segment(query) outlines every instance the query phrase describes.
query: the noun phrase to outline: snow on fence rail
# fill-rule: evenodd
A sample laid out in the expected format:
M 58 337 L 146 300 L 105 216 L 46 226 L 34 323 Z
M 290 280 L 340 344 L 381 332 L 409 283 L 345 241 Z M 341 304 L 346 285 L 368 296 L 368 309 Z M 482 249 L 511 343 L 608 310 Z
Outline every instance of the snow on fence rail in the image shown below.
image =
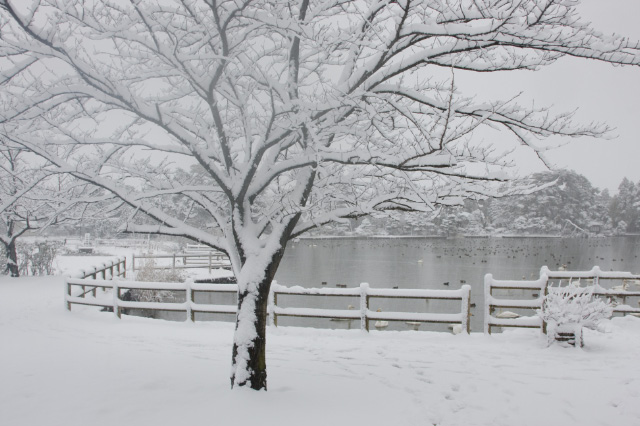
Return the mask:
M 567 279 L 571 281 L 577 279 L 585 279 L 587 283 L 595 285 L 594 295 L 605 297 L 616 297 L 622 299 L 622 303 L 614 307 L 614 312 L 623 313 L 640 313 L 640 308 L 636 308 L 626 305 L 626 297 L 640 297 L 640 291 L 627 291 L 624 284 L 622 289 L 605 289 L 599 285 L 600 280 L 624 280 L 625 283 L 634 282 L 640 283 L 640 276 L 629 272 L 603 271 L 597 266 L 588 271 L 552 271 L 546 266 L 542 266 L 538 280 L 495 280 L 491 274 L 486 274 L 484 281 L 485 300 L 484 327 L 485 333 L 491 334 L 492 327 L 506 327 L 539 328 L 544 332 L 547 325 L 537 316 L 526 316 L 515 318 L 502 318 L 494 317 L 493 313 L 496 308 L 503 309 L 513 308 L 518 309 L 540 309 L 547 291 L 548 284 L 550 279 Z M 493 289 L 512 290 L 527 290 L 538 291 L 538 297 L 534 299 L 518 300 L 493 298 Z
M 110 271 L 108 276 L 112 278 L 121 276 L 126 278 L 126 257 L 118 257 L 110 262 L 106 262 L 101 265 L 93 267 L 92 269 L 85 270 L 81 270 L 77 277 L 82 279 L 91 277 L 95 280 L 98 274 L 101 274 L 103 280 L 107 279 L 107 271 Z
M 403 321 L 435 323 L 460 324 L 469 334 L 470 302 L 470 285 L 464 285 L 458 290 L 389 289 L 380 289 L 370 288 L 367 283 L 363 283 L 357 288 L 304 288 L 299 286 L 291 287 L 281 286 L 275 283 L 272 293 L 273 300 L 271 312 L 273 324 L 277 326 L 277 320 L 279 316 L 360 320 L 362 330 L 369 331 L 369 321 L 373 320 L 388 321 Z M 460 313 L 421 313 L 399 312 L 378 312 L 369 310 L 369 301 L 373 298 L 385 298 L 459 300 L 461 304 Z M 360 310 L 315 309 L 309 308 L 286 308 L 277 306 L 277 295 L 360 297 Z
M 153 255 L 149 254 L 132 256 L 132 271 L 141 270 L 145 265 L 136 264 L 136 259 L 171 259 L 171 265 L 154 265 L 150 267 L 153 269 L 161 269 L 166 270 L 175 269 L 208 268 L 209 272 L 213 269 L 219 268 L 230 269 L 230 262 L 225 254 L 217 251 L 208 251 L 210 252 L 197 253 L 193 252 L 177 253 L 166 255 Z
M 219 262 L 226 262 L 227 266 L 231 266 L 227 256 L 223 253 L 208 246 L 197 244 L 187 244 L 184 253 L 188 255 L 183 260 L 184 264 L 205 265 L 208 259 L 213 258 L 214 261 Z
M 149 239 L 133 238 L 97 238 L 94 240 L 96 245 L 108 246 L 117 247 L 147 247 L 156 245 L 156 241 L 150 241 Z
M 119 257 L 110 262 L 106 262 L 101 265 L 93 267 L 92 269 L 86 270 L 81 270 L 77 278 L 82 279 L 93 278 L 93 281 L 97 279 L 98 274 L 102 275 L 102 280 L 113 279 L 117 277 L 121 277 L 126 278 L 126 257 Z M 93 296 L 96 297 L 96 286 L 90 286 L 91 288 L 87 291 L 85 287 L 82 287 L 82 296 L 89 292 L 92 292 Z
M 372 289 L 365 282 L 357 288 L 338 289 L 290 287 L 282 286 L 274 282 L 269 299 L 269 313 L 272 325 L 277 326 L 277 318 L 281 316 L 361 320 L 361 329 L 368 331 L 370 320 L 399 321 L 458 324 L 469 333 L 470 304 L 470 286 L 464 285 L 458 290 L 426 290 Z M 67 309 L 71 310 L 71 304 L 99 306 L 112 309 L 119 319 L 124 308 L 176 311 L 186 312 L 188 320 L 195 322 L 195 313 L 209 313 L 236 314 L 237 305 L 218 305 L 195 303 L 194 292 L 237 293 L 237 284 L 201 284 L 188 280 L 184 283 L 165 283 L 122 281 L 117 279 L 111 280 L 93 280 L 69 278 L 65 281 L 67 291 L 65 297 Z M 375 312 L 368 309 L 370 298 L 438 299 L 443 300 L 460 300 L 461 308 L 459 313 L 448 313 Z M 277 305 L 277 295 L 339 296 L 352 297 L 360 297 L 360 310 L 345 310 L 281 307 Z M 121 299 L 123 290 L 133 289 L 185 291 L 185 302 L 172 303 L 127 301 Z M 95 288 L 112 289 L 111 298 L 95 298 L 87 298 L 84 289 L 87 285 Z M 83 288 L 82 294 L 73 295 L 73 287 Z

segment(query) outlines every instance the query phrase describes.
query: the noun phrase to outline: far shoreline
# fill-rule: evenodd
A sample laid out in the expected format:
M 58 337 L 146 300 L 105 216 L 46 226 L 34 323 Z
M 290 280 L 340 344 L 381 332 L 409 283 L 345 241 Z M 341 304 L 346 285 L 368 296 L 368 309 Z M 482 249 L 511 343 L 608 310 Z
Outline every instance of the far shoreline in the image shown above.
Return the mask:
M 342 235 L 344 236 L 334 235 L 300 236 L 294 240 L 356 240 L 387 239 L 457 239 L 468 238 L 472 239 L 487 238 L 537 238 L 541 239 L 548 238 L 604 238 L 627 237 L 638 237 L 640 234 L 605 235 L 579 236 L 548 235 L 542 234 L 520 235 L 516 234 L 499 234 L 495 235 L 457 235 L 451 236 L 429 235 L 420 236 L 414 235 Z

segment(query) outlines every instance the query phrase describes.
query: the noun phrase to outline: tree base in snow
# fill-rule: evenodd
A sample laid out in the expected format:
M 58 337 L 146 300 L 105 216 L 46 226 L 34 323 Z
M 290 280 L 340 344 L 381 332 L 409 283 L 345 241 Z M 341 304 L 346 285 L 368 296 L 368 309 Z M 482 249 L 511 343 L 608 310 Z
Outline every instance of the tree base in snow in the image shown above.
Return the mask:
M 553 329 L 548 336 L 550 341 L 554 340 L 558 342 L 562 342 L 567 343 L 572 346 L 576 346 L 577 341 L 580 348 L 584 346 L 582 327 L 572 324 L 570 325 L 565 325 L 557 327 L 554 331 Z
M 578 339 L 576 339 L 576 335 L 573 333 L 558 333 L 555 338 L 556 341 L 561 342 L 565 342 L 572 346 L 576 346 L 576 340 L 580 341 L 579 342 L 579 346 L 583 348 L 584 344 L 582 336 L 580 335 Z

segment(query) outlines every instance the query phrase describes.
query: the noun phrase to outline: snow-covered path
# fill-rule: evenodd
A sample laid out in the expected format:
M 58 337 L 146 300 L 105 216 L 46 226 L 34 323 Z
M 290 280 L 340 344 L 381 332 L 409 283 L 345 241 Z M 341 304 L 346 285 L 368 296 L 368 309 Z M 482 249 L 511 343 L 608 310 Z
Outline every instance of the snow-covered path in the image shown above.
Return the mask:
M 517 331 L 489 337 L 480 334 L 454 336 L 445 333 L 336 331 L 294 328 L 269 329 L 268 337 L 269 392 L 229 391 L 229 376 L 233 324 L 224 323 L 176 323 L 124 316 L 120 321 L 111 314 L 74 306 L 72 313 L 64 310 L 62 281 L 59 277 L 0 279 L 0 425 L 56 426 L 230 424 L 241 426 L 258 423 L 269 425 L 404 425 L 579 426 L 602 425 L 631 426 L 640 425 L 640 319 L 630 317 L 613 320 L 606 325 L 609 333 L 586 332 L 584 350 L 554 346 L 546 349 L 544 340 L 532 331 Z

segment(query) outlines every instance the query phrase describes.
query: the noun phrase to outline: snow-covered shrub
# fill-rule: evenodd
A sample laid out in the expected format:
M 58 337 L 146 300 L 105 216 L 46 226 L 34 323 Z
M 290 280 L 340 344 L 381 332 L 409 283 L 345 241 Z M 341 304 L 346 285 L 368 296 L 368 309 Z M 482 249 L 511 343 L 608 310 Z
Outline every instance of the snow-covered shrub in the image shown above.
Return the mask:
M 557 338 L 558 333 L 574 333 L 576 339 L 581 339 L 581 329 L 584 327 L 592 329 L 596 329 L 599 322 L 605 319 L 610 318 L 613 312 L 613 307 L 610 301 L 606 301 L 599 298 L 594 298 L 593 294 L 595 287 L 591 286 L 583 288 L 570 285 L 563 287 L 548 287 L 548 293 L 544 299 L 542 308 L 536 312 L 547 324 L 547 336 L 551 341 Z
M 137 289 L 133 289 L 129 291 L 131 292 L 130 300 L 142 302 L 166 302 L 175 299 L 173 292 L 168 290 L 157 290 Z
M 172 282 L 170 283 L 184 282 L 185 278 L 182 271 L 173 269 L 157 269 L 155 259 L 146 259 L 142 267 L 136 274 L 136 281 L 151 282 Z M 164 290 L 131 289 L 123 296 L 123 300 L 143 302 L 154 302 L 159 303 L 176 301 L 176 296 L 173 291 Z M 142 309 L 142 316 L 155 317 L 155 311 L 147 309 Z
M 185 277 L 183 271 L 176 269 L 160 269 L 157 267 L 155 259 L 150 258 L 145 260 L 143 266 L 138 271 L 136 275 L 136 280 L 146 282 L 185 282 Z
M 32 275 L 51 275 L 54 271 L 54 262 L 58 247 L 57 243 L 53 242 L 47 242 L 29 243 L 19 242 L 17 245 L 17 252 L 19 272 L 21 276 Z

